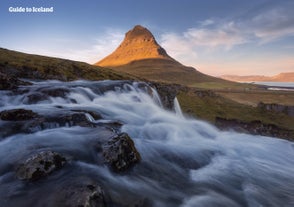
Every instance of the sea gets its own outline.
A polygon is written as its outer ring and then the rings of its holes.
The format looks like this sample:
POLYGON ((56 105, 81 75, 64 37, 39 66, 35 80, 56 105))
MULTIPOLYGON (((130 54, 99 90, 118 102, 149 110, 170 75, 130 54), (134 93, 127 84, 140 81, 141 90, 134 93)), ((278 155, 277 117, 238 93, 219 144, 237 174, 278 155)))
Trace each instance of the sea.
MULTIPOLYGON (((294 91, 294 82, 261 82, 255 81, 257 82, 250 82, 251 83, 262 85, 269 86, 267 89, 270 90, 275 90, 290 91, 294 91)), ((250 83, 248 82, 246 82, 246 83, 250 83)))

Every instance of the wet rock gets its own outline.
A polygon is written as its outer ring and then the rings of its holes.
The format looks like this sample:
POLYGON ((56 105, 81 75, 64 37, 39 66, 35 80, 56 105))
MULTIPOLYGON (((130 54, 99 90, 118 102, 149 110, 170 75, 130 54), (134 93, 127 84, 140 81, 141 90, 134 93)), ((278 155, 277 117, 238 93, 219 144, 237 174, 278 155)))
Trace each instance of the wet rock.
POLYGON ((25 104, 35 104, 39 102, 44 101, 49 99, 49 97, 44 94, 37 92, 35 93, 29 94, 24 101, 25 104))
MULTIPOLYGON (((75 126, 88 127, 92 128, 98 126, 99 124, 92 123, 87 117, 85 113, 80 112, 64 111, 60 113, 57 111, 52 112, 52 114, 48 115, 39 115, 31 110, 17 109, 5 111, 0 112, 0 119, 11 122, 3 123, 0 126, 0 139, 14 134, 23 133, 33 133, 37 132, 41 130, 62 127, 71 127, 75 126)), ((115 128, 110 124, 106 124, 106 126, 110 126, 111 128, 115 128)))
POLYGON ((270 111, 283 113, 289 116, 294 116, 294 106, 290 106, 278 104, 273 103, 267 104, 268 103, 259 102, 257 107, 263 110, 265 110, 270 111))
POLYGON ((19 121, 30 120, 35 118, 39 115, 31 110, 21 109, 13 109, 11 110, 7 110, 0 112, 0 119, 4 120, 5 121, 19 121))
POLYGON ((258 120, 249 122, 245 122, 235 119, 227 119, 219 117, 216 117, 215 124, 219 129, 224 130, 229 130, 231 129, 238 132, 246 133, 256 135, 260 135, 273 137, 277 137, 287 139, 293 141, 294 139, 294 131, 293 131, 279 127, 273 124, 265 124, 258 120))
POLYGON ((58 97, 65 98, 70 91, 66 88, 41 88, 40 90, 32 92, 26 96, 25 100, 24 101, 25 104, 33 104, 44 101, 49 100, 50 100, 51 97, 58 97))
POLYGON ((30 85, 30 83, 28 82, 22 81, 18 79, 8 75, 0 72, 0 90, 8 90, 15 89, 20 85, 30 85))
POLYGON ((71 111, 77 112, 88 113, 89 114, 96 120, 102 119, 102 116, 98 113, 94 111, 84 110, 73 110, 71 111))
POLYGON ((102 149, 105 162, 109 164, 113 170, 117 172, 121 172, 129 169, 141 160, 141 157, 139 153, 135 147, 133 140, 125 133, 122 133, 110 139, 107 143, 103 145, 102 149))
POLYGON ((63 115, 53 118, 54 119, 49 119, 48 121, 52 120, 52 121, 57 123, 61 126, 77 126, 88 127, 92 127, 94 126, 88 119, 84 113, 74 113, 72 114, 67 115, 63 115))
POLYGON ((90 183, 86 184, 83 183, 79 184, 71 184, 68 186, 60 190, 58 194, 59 194, 54 204, 54 206, 70 207, 106 207, 105 195, 103 190, 98 184, 94 183, 90 183))
POLYGON ((68 93, 70 93, 70 90, 66 88, 45 88, 47 89, 42 89, 41 91, 42 93, 48 95, 46 96, 56 97, 60 97, 65 98, 68 93))
POLYGON ((88 127, 95 127, 95 125, 94 124, 90 122, 84 113, 76 113, 68 112, 72 114, 58 114, 45 117, 41 117, 30 122, 23 123, 22 127, 22 131, 26 133, 33 133, 41 130, 54 128, 63 127, 71 127, 75 126, 88 127))
POLYGON ((174 107, 174 100, 176 96, 179 91, 179 90, 183 88, 183 86, 176 84, 170 84, 156 83, 154 82, 150 85, 153 87, 155 87, 161 99, 163 106, 168 109, 173 109, 174 107))
POLYGON ((33 155, 23 162, 17 169, 16 174, 18 179, 25 180, 37 180, 47 176, 53 172, 60 169, 65 165, 66 161, 66 159, 58 153, 50 151, 44 151, 37 154, 33 155))

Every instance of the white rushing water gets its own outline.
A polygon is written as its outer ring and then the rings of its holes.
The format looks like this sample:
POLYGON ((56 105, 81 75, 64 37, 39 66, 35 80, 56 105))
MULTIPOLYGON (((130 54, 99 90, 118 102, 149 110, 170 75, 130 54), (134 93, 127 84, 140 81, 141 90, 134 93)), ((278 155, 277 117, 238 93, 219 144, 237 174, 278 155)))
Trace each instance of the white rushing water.
MULTIPOLYGON (((105 167, 97 166, 78 159, 76 164, 97 176, 104 186, 109 186, 108 192, 118 196, 123 190, 130 195, 141 195, 152 201, 154 206, 207 207, 223 206, 228 207, 246 206, 251 207, 289 207, 294 206, 294 146, 292 142, 274 138, 229 132, 222 132, 206 122, 186 117, 182 114, 178 101, 175 99, 175 112, 163 109, 158 98, 156 91, 149 92, 143 87, 138 87, 137 83, 118 86, 113 90, 102 93, 97 93, 99 85, 89 82, 80 81, 69 83, 55 82, 54 86, 66 88, 70 90, 66 97, 55 97, 32 104, 26 104, 27 95, 39 87, 51 87, 51 82, 45 82, 32 86, 25 87, 31 91, 24 94, 10 96, 5 92, 1 92, 0 102, 1 110, 15 108, 24 108, 31 109, 39 113, 50 113, 54 110, 59 110, 56 106, 73 109, 89 109, 101 113, 104 120, 113 120, 123 123, 121 131, 128 133, 135 143, 136 147, 141 154, 142 160, 129 174, 117 175, 111 172, 105 167)), ((18 151, 28 150, 34 144, 39 142, 43 147, 57 149, 62 152, 74 151, 83 154, 87 153, 86 140, 88 135, 91 140, 95 130, 81 127, 50 129, 27 135, 13 135, 0 142, 0 155, 2 160, 0 166, 12 162, 18 151), (4 162, 5 155, 9 154, 4 162)), ((88 114, 89 119, 94 122, 96 121, 88 114)), ((0 176, 0 185, 4 182, 0 176)), ((127 195, 124 199, 128 199, 127 195)))

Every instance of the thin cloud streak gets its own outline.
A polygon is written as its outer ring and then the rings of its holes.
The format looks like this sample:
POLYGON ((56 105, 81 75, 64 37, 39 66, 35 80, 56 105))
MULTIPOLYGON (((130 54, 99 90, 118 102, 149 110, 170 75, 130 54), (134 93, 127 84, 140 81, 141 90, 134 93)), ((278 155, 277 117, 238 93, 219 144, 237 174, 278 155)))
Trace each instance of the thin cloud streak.
MULTIPOLYGON (((209 60, 217 53, 216 62, 221 60, 217 60, 223 53, 230 52, 239 52, 246 47, 254 51, 259 45, 266 45, 287 37, 294 37, 294 15, 292 15, 292 7, 288 7, 284 5, 277 7, 276 6, 257 11, 249 16, 233 19, 235 20, 207 19, 199 23, 195 27, 187 29, 187 30, 181 33, 165 33, 161 35, 159 42, 174 58, 185 64, 191 65, 195 67, 200 66, 198 63, 204 59, 209 60), (236 48, 238 45, 238 51, 236 48)), ((262 64, 264 68, 259 67, 257 61, 252 61, 257 65, 251 64, 252 68, 258 68, 264 71, 268 68, 274 69, 273 67, 269 67, 265 64, 262 64)), ((217 68, 225 71, 230 68, 227 64, 221 64, 217 68), (228 66, 228 68, 221 68, 224 66, 228 66)), ((204 73, 209 70, 202 61, 202 67, 204 73)), ((207 65, 216 65, 212 62, 207 62, 207 65)), ((215 71, 212 75, 219 74, 219 71, 215 71)), ((240 70, 237 66, 235 69, 240 70)), ((277 67, 279 65, 273 64, 277 67)), ((281 70, 282 66, 278 68, 281 70)))

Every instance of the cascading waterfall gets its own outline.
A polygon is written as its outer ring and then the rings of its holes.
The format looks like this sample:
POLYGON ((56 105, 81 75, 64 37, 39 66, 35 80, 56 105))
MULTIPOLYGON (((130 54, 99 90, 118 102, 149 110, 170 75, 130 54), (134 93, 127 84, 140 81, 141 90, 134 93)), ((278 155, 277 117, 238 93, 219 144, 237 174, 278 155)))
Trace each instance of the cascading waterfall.
POLYGON ((70 121, 67 125, 49 124, 42 128, 32 128, 31 132, 7 133, 6 121, 0 121, 1 132, 0 151, 0 206, 54 206, 54 196, 58 196, 59 186, 67 185, 72 180, 91 179, 100 184, 112 201, 108 206, 148 206, 213 207, 217 206, 234 207, 255 207, 259 206, 270 207, 287 207, 294 206, 294 146, 292 142, 274 138, 229 132, 221 132, 211 125, 202 121, 184 117, 175 98, 175 112, 165 110, 160 105, 161 103, 155 90, 143 83, 136 83, 117 81, 106 81, 96 82, 80 81, 70 82, 47 81, 34 83, 34 85, 22 87, 17 91, 0 91, 0 111, 18 108, 32 110, 40 115, 47 116, 72 113, 72 111, 85 111, 87 119, 94 124, 102 123, 100 127, 93 127, 74 126, 70 121), (137 149, 141 155, 141 162, 128 172, 121 174, 113 173, 106 165, 101 164, 93 147, 99 137, 112 136, 112 132, 105 127, 103 123, 120 123, 121 127, 117 130, 128 133, 133 140, 137 149), (70 157, 71 161, 65 168, 40 181, 36 184, 18 180, 15 176, 15 166, 24 157, 44 149, 50 149, 70 157), (100 120, 94 117, 93 112, 101 115, 100 120))
POLYGON ((177 97, 175 97, 174 102, 174 110, 177 116, 183 117, 183 114, 179 103, 177 97))

